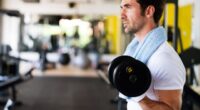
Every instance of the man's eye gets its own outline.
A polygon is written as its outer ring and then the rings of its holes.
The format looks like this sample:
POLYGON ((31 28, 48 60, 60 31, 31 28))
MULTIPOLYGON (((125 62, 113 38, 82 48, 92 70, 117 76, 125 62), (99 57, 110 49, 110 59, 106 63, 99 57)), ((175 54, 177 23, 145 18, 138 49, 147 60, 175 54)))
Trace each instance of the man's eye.
POLYGON ((132 6, 128 5, 123 6, 126 8, 130 8, 132 6))

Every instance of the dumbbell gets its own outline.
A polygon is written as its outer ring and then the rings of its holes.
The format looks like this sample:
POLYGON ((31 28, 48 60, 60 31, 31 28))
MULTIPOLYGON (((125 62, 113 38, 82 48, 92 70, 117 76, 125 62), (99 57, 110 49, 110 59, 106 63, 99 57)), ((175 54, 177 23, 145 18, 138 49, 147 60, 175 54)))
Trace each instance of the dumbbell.
POLYGON ((150 71, 146 65, 138 60, 137 60, 132 57, 123 55, 116 58, 111 62, 108 68, 108 76, 111 83, 116 89, 124 95, 125 95, 129 97, 134 97, 139 96, 145 93, 148 89, 151 83, 151 75, 150 71))

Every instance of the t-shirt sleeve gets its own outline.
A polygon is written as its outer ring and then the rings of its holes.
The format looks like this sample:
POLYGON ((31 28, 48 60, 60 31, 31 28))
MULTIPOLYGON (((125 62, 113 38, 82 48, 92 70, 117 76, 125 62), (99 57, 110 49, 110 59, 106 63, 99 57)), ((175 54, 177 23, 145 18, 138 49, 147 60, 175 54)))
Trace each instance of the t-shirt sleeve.
POLYGON ((155 57, 153 65, 150 65, 150 71, 153 73, 152 76, 154 84, 154 89, 159 90, 168 90, 183 89, 183 87, 185 83, 185 69, 180 59, 177 58, 166 54, 161 54, 163 55, 159 55, 159 57, 155 57))

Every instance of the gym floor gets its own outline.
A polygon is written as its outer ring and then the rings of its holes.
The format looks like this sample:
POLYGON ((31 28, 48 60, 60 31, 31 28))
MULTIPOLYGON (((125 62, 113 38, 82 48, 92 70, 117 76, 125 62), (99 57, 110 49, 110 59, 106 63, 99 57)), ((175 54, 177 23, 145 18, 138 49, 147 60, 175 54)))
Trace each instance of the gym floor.
POLYGON ((14 106, 14 110, 81 110, 116 110, 117 105, 110 102, 117 96, 117 91, 100 78, 95 70, 90 68, 88 69, 83 69, 77 68, 72 65, 64 66, 60 65, 56 65, 56 68, 50 69, 43 71, 37 69, 33 71, 33 79, 23 83, 16 86, 17 90, 17 101, 23 102, 19 107, 18 105, 14 106))
POLYGON ((81 110, 116 110, 116 104, 111 103, 111 101, 117 94, 117 93, 114 89, 109 86, 99 78, 95 77, 48 77, 50 76, 45 77, 41 77, 35 76, 32 80, 28 81, 17 86, 18 93, 17 96, 17 101, 23 102, 21 103, 23 104, 19 106, 15 105, 14 110, 81 110))

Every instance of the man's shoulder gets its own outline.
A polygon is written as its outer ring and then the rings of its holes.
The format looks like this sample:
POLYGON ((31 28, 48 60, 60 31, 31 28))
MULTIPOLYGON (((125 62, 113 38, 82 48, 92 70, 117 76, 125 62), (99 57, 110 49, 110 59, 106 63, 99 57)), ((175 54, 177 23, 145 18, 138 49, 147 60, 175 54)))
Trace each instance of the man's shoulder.
POLYGON ((169 44, 165 43, 158 48, 158 49, 151 57, 148 62, 147 65, 151 72, 153 78, 155 82, 154 88, 157 89, 182 89, 183 86, 185 81, 185 75, 186 73, 185 68, 179 56, 176 52, 169 44), (171 80, 170 81, 170 82, 167 81, 171 80), (166 83, 167 82, 169 83, 166 83))
POLYGON ((176 52, 173 48, 168 42, 165 42, 159 46, 159 48, 155 51, 155 55, 157 52, 157 54, 164 53, 172 53, 170 52, 176 53, 176 52))
POLYGON ((177 71, 179 71, 179 69, 184 70, 184 67, 182 62, 179 56, 175 50, 166 42, 162 44, 155 52, 150 58, 147 64, 150 69, 157 71, 163 70, 168 71, 170 70, 170 68, 174 70, 174 72, 177 71))
POLYGON ((164 59, 168 60, 172 59, 176 58, 174 59, 179 59, 179 57, 177 53, 170 44, 167 43, 169 42, 164 42, 164 43, 160 45, 160 46, 154 53, 154 55, 153 53, 149 60, 155 60, 164 59))

